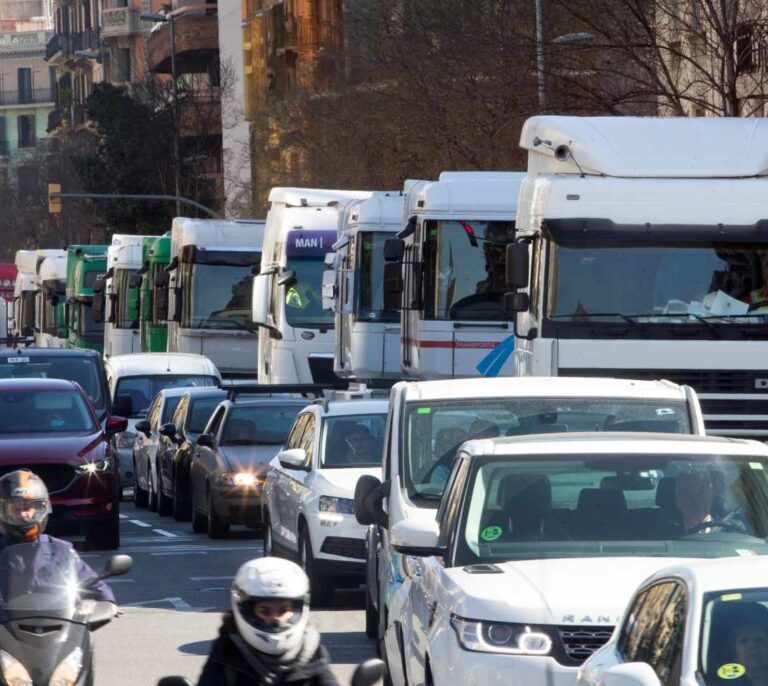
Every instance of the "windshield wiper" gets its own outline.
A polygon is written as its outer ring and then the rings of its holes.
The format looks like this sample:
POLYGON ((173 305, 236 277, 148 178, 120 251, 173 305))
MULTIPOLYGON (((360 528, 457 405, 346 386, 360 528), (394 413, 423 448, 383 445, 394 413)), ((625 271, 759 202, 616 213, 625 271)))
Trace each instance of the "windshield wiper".
POLYGON ((219 329, 234 328, 240 330, 244 330, 253 333, 258 333, 258 327, 249 327, 245 324, 239 321, 230 319, 220 318, 208 318, 200 321, 202 327, 209 326, 213 323, 226 324, 226 326, 214 327, 210 327, 219 329))
POLYGON ((619 312, 605 313, 580 312, 577 314, 557 314, 548 316, 550 319, 567 317, 571 318, 580 317, 618 317, 633 326, 639 331, 644 334, 648 332, 647 328, 642 324, 634 319, 635 316, 643 316, 641 315, 628 315, 619 312))

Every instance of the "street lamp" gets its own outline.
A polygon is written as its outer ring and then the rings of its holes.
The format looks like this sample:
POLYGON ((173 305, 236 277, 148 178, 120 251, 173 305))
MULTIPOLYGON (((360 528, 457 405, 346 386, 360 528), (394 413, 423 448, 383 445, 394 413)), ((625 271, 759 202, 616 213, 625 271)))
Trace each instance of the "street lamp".
MULTIPOLYGON (((149 12, 140 14, 141 21, 156 23, 169 23, 170 27, 172 91, 173 100, 174 152, 174 161, 175 193, 177 197, 181 197, 180 162, 180 134, 179 130, 180 124, 176 56, 175 19, 173 13, 166 14, 149 12)), ((177 200, 176 207, 176 215, 181 216, 181 203, 177 200)))

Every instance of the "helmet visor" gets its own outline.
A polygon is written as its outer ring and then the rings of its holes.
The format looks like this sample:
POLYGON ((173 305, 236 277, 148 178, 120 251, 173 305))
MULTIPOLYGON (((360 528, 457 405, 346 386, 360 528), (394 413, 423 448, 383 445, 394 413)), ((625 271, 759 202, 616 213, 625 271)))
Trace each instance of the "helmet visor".
POLYGON ((48 513, 48 502, 44 500, 29 500, 15 499, 2 503, 2 520, 7 524, 14 526, 30 526, 41 523, 48 513))
POLYGON ((279 633, 288 629, 300 621, 304 604, 302 599, 247 598, 242 600, 237 600, 237 608, 240 615, 248 624, 261 631, 272 633, 279 633))

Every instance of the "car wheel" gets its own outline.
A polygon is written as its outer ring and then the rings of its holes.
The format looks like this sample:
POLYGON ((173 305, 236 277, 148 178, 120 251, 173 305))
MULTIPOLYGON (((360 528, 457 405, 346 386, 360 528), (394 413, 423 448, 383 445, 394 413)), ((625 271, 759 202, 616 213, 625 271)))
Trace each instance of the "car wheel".
POLYGON ((173 503, 172 508, 174 521, 188 521, 191 516, 191 509, 188 503, 181 498, 181 485, 179 482, 178 478, 174 478, 174 484, 173 503))
POLYGON ((208 514, 207 518, 208 528, 208 536, 212 539, 219 539, 228 537, 230 528, 229 523, 218 515, 214 507, 212 494, 209 491, 208 498, 208 514))
POLYGON ((194 495, 193 494, 192 503, 192 529, 194 533, 205 533, 207 529, 207 521, 205 516, 201 514, 194 499, 194 495))
POLYGON ((368 637, 372 639, 378 639, 379 623, 378 611, 373 604, 370 593, 368 588, 366 588, 365 597, 366 595, 365 614, 365 630, 368 637))
POLYGON ((148 505, 149 496, 148 491, 139 487, 138 473, 135 462, 133 470, 134 474, 133 479, 133 499, 134 503, 137 508, 146 508, 148 505))
POLYGON ((300 527, 299 546, 299 562, 310 580, 310 597, 313 607, 321 606, 329 604, 333 599, 334 591, 329 582, 328 578, 322 575, 318 570, 313 555, 311 541, 307 525, 303 522, 300 527))
POLYGON ((114 550, 119 548, 120 542, 120 536, 119 521, 116 517, 113 521, 105 522, 102 528, 88 535, 85 539, 95 548, 101 550, 114 550))
POLYGON ((172 510, 173 504, 171 499, 166 495, 164 491, 161 477, 158 474, 157 481, 157 512, 162 516, 168 516, 172 514, 172 510))
POLYGON ((147 467, 148 489, 148 510, 151 512, 156 512, 158 508, 158 498, 157 487, 155 483, 154 473, 150 464, 148 463, 147 467))

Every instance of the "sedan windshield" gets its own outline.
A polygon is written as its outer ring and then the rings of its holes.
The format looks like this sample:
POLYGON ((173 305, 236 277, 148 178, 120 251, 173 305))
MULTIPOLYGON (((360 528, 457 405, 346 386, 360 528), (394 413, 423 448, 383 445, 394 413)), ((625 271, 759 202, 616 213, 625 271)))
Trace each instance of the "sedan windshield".
POLYGON ((462 532, 457 545, 457 564, 564 557, 637 556, 706 558, 768 554, 768 458, 734 456, 601 454, 597 455, 547 455, 480 458, 468 484, 468 503, 462 516, 462 532))
POLYGON ((598 431, 636 431, 674 433, 692 433, 686 404, 680 401, 649 401, 637 399, 618 399, 507 398, 480 401, 473 399, 409 404, 406 422, 405 480, 409 496, 439 502, 458 447, 465 441, 477 438, 550 433, 598 431))
POLYGON ((368 414, 366 415, 351 415, 329 418, 325 421, 322 456, 322 464, 324 468, 366 467, 380 467, 382 463, 383 444, 386 420, 386 414, 368 414))
POLYGON ((298 413, 307 405, 303 401, 296 404, 237 406, 230 412, 223 431, 222 445, 282 445, 298 413))
POLYGON ((94 432, 97 428, 92 415, 83 396, 75 390, 54 391, 50 390, 26 390, 22 391, 0 391, 0 434, 35 433, 85 433, 94 432))
POLYGON ((755 676, 768 672, 768 588, 728 588, 722 591, 704 594, 699 668, 707 686, 720 686, 728 680, 735 679, 735 683, 743 682, 752 684, 755 676))
POLYGON ((215 386, 218 382, 215 377, 204 375, 174 375, 140 376, 125 377, 118 380, 115 392, 115 397, 122 395, 130 396, 132 401, 133 417, 144 416, 151 402, 160 391, 167 388, 211 386, 215 386))

